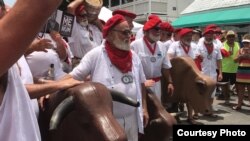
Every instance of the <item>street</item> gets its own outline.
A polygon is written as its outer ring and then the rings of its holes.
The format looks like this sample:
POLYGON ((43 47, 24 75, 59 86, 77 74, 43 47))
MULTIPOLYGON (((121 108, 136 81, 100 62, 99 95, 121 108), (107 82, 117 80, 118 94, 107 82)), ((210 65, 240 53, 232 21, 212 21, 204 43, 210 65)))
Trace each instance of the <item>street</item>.
MULTIPOLYGON (((242 106, 241 110, 237 111, 232 109, 232 106, 236 105, 237 101, 237 95, 231 95, 230 101, 230 105, 226 105, 224 100, 217 100, 217 98, 214 99, 214 104, 216 109, 218 109, 218 111, 214 113, 218 115, 218 118, 212 118, 206 117, 200 114, 198 119, 197 122, 207 125, 219 125, 223 124, 236 125, 250 125, 250 111, 249 100, 248 102, 245 98, 244 102, 249 106, 242 106)), ((186 121, 186 112, 180 116, 180 118, 181 122, 178 124, 188 124, 186 121)))

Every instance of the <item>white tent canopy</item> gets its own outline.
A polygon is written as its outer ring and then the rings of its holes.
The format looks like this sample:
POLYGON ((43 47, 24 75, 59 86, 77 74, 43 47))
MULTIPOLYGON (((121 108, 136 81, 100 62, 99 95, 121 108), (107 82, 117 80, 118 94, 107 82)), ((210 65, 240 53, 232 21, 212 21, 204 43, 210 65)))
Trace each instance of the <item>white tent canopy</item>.
MULTIPOLYGON (((98 17, 104 21, 107 22, 108 19, 112 17, 112 11, 105 7, 102 7, 101 11, 98 17)), ((139 29, 143 27, 143 25, 135 22, 133 22, 134 28, 132 30, 135 34, 139 29)))

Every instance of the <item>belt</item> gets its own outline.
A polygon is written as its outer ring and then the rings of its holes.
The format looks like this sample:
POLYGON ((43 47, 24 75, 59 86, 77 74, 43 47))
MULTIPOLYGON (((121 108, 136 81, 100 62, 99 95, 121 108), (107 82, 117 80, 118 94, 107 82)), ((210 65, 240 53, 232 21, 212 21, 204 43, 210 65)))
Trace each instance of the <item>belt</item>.
POLYGON ((157 82, 161 80, 161 77, 155 77, 150 79, 155 80, 153 81, 157 82))

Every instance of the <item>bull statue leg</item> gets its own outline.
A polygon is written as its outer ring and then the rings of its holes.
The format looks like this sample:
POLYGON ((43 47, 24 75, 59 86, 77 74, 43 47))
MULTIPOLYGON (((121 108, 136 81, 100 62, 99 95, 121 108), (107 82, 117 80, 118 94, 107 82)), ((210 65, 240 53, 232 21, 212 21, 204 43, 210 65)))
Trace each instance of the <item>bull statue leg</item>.
POLYGON ((145 129, 144 130, 145 134, 141 136, 139 140, 142 141, 168 141, 172 135, 172 131, 173 125, 177 124, 177 123, 174 117, 167 112, 158 99, 155 94, 151 93, 153 92, 149 90, 151 89, 147 89, 147 104, 149 116, 149 123, 145 129))

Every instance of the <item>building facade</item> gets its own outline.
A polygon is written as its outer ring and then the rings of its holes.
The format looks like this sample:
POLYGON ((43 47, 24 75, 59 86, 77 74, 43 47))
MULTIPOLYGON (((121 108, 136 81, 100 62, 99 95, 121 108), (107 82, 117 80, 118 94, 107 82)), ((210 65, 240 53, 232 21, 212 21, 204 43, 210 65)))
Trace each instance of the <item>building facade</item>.
POLYGON ((104 0, 104 6, 112 10, 118 9, 122 9, 130 11, 134 13, 136 13, 137 16, 135 20, 136 22, 143 23, 147 20, 147 17, 151 14, 155 14, 159 16, 162 20, 170 22, 174 21, 175 19, 179 17, 180 13, 189 5, 195 0, 104 0))

